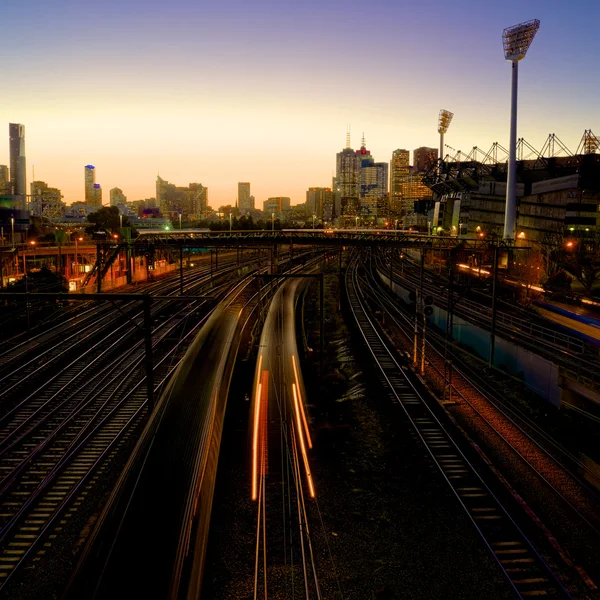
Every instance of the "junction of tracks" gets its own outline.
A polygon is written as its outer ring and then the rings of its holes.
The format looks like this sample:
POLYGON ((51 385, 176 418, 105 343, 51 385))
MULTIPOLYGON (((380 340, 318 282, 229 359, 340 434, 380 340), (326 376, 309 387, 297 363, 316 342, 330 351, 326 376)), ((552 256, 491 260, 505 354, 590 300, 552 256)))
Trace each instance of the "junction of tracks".
MULTIPOLYGON (((595 597, 600 579, 598 479, 587 450, 598 437, 596 421, 572 411, 562 429, 563 414, 456 343, 450 330, 418 316, 403 295, 411 290, 430 295, 438 313, 453 304, 447 281, 422 261, 409 259, 411 250, 449 255, 457 239, 398 232, 147 233, 136 245, 171 251, 186 248, 219 248, 219 267, 205 254, 162 279, 114 294, 101 304, 86 296, 77 301, 28 295, 30 332, 16 333, 0 347, 2 399, 0 450, 2 456, 0 593, 31 598, 62 594, 72 598, 156 597, 249 598, 434 598, 595 597), (269 261, 260 252, 270 248, 269 261)), ((456 299, 456 316, 489 333, 493 319, 499 335, 543 353, 545 360, 594 366, 594 351, 541 323, 519 339, 518 313, 465 295, 456 299)), ((5 322, 24 323, 24 306, 3 297, 5 322)), ((478 253, 489 241, 477 239, 462 244, 459 251, 478 253)))

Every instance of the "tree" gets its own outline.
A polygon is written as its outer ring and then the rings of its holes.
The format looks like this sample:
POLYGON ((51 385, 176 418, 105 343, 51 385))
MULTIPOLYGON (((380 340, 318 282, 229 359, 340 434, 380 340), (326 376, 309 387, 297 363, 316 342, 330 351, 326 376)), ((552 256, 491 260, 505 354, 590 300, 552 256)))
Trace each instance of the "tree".
POLYGON ((575 240, 569 240, 566 244, 562 256, 562 267, 583 285, 587 293, 591 296, 593 284, 600 278, 600 232, 596 232, 591 234, 589 238, 582 238, 575 240))
POLYGON ((98 231, 105 231, 108 233, 119 233, 120 226, 132 228, 132 233, 138 233, 133 227, 127 216, 123 215, 121 225, 120 213, 117 207, 112 206, 110 207, 102 207, 97 211, 88 215, 87 219, 90 224, 86 229, 87 234, 92 234, 98 231))

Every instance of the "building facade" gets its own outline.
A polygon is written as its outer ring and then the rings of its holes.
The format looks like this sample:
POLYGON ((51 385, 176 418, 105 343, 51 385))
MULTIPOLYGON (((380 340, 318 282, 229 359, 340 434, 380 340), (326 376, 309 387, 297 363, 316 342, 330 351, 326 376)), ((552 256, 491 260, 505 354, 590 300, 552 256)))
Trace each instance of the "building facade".
POLYGON ((200 183, 190 183, 187 187, 177 186, 165 180, 158 176, 156 183, 156 201, 161 214, 175 219, 180 213, 183 220, 192 220, 201 218, 207 209, 208 201, 208 189, 200 183))
POLYGON ((240 213, 244 214, 244 213, 254 209, 254 197, 250 193, 250 182, 238 182, 238 206, 240 213))
POLYGON ((406 213, 402 203, 403 197, 403 192, 402 185, 410 174, 410 151, 402 149, 397 149, 393 151, 389 169, 390 183, 390 212, 395 215, 400 216, 406 213))
POLYGON ((413 167, 415 173, 422 173, 428 170, 438 160, 438 148, 420 147, 413 151, 413 167))
POLYGON ((95 166, 90 164, 84 167, 84 183, 85 203, 89 206, 99 208, 102 206, 102 190, 100 184, 96 183, 96 171, 95 166))
POLYGON ((268 218, 273 212, 277 216, 282 217, 283 213, 290 210, 291 202, 290 197, 271 197, 263 202, 263 210, 268 218))
POLYGON ((127 201, 127 199, 123 192, 120 188, 112 188, 109 193, 110 195, 110 206, 114 206, 125 205, 127 201))
POLYGON ((319 221, 332 221, 335 217, 334 194, 331 188, 311 187, 306 191, 306 214, 310 219, 314 214, 319 221))
POLYGON ((27 193, 26 186, 26 168, 25 145, 25 126, 21 124, 9 123, 9 130, 10 156, 10 185, 14 203, 15 207, 24 210, 26 207, 26 197, 27 193))
POLYGON ((353 216, 357 215, 359 211, 360 181, 361 165, 362 161, 361 156, 349 147, 336 154, 336 165, 335 188, 336 195, 339 197, 341 212, 343 216, 353 216))
POLYGON ((9 173, 9 169, 7 165, 0 165, 0 195, 11 195, 11 186, 9 173))

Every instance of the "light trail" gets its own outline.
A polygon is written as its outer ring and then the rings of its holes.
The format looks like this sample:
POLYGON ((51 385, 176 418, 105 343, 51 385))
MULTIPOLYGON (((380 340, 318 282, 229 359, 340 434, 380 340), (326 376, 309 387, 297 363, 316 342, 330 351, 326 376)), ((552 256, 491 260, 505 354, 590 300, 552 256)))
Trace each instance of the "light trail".
POLYGON ((253 452, 252 475, 252 499, 257 500, 257 486, 258 464, 258 435, 261 395, 262 388, 261 381, 262 355, 260 355, 257 371, 257 384, 254 402, 254 416, 253 439, 253 452))
POLYGON ((300 392, 300 388, 297 370, 296 365, 295 357, 296 356, 292 355, 292 361, 298 397, 299 399, 299 404, 301 411, 302 419, 309 449, 312 449, 312 442, 304 409, 304 404, 300 392))
POLYGON ((309 492, 311 497, 314 498, 316 494, 313 483, 305 445, 303 436, 299 405, 296 389, 296 385, 294 382, 292 385, 296 417, 298 437, 299 441, 309 487, 309 492))

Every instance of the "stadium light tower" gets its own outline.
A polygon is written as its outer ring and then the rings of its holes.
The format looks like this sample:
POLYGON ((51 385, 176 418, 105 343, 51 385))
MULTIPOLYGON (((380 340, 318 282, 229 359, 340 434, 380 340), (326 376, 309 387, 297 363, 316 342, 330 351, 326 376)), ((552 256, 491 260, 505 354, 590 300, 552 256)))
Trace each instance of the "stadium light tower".
POLYGON ((504 29, 503 34, 503 41, 505 60, 512 62, 511 109, 510 136, 505 215, 504 234, 504 239, 514 239, 516 223, 516 141, 518 70, 518 62, 524 58, 540 25, 540 20, 535 19, 504 29))
POLYGON ((447 131, 451 122, 453 117, 453 113, 449 111, 442 109, 439 114, 438 125, 438 132, 440 135, 440 150, 439 157, 442 161, 444 157, 444 135, 447 131))

